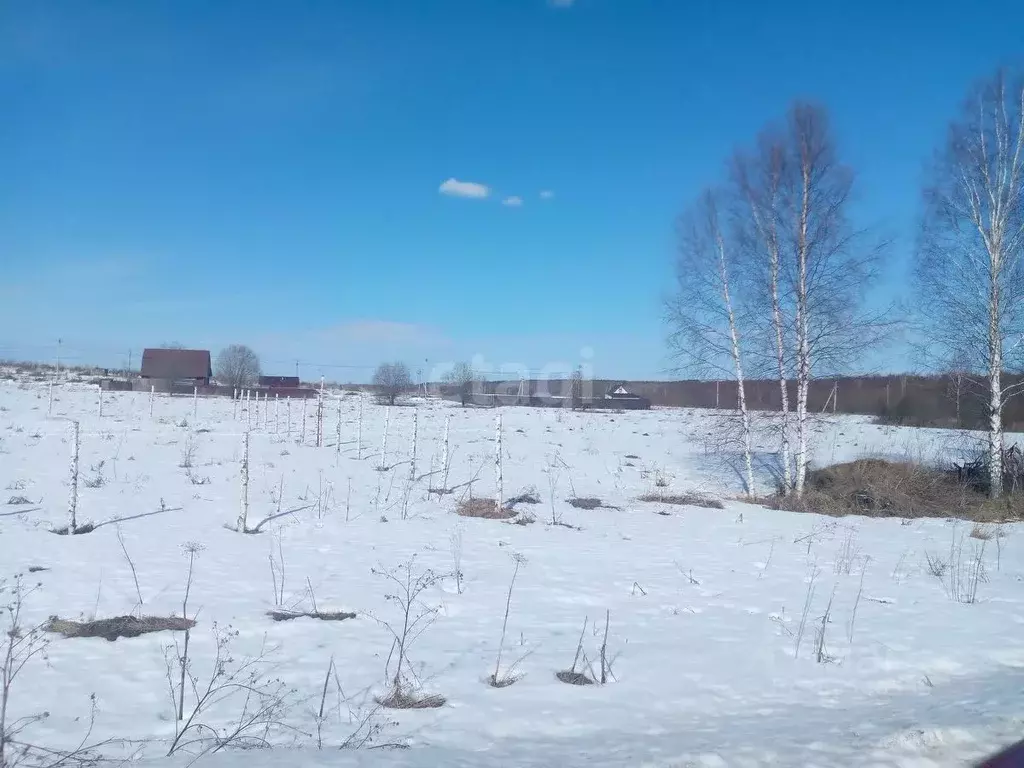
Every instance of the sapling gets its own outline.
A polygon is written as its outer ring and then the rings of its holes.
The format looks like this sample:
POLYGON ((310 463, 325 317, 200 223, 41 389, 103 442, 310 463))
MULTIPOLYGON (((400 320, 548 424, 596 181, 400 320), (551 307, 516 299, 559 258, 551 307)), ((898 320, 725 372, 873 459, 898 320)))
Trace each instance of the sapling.
POLYGON ((194 385, 193 398, 193 416, 194 422, 197 418, 198 406, 198 387, 194 385))
POLYGON ((68 535, 74 535, 77 530, 77 515, 80 447, 80 426, 78 421, 71 421, 72 439, 72 449, 70 465, 68 514, 68 535))
POLYGON ((243 450, 240 473, 241 495, 241 509, 237 524, 237 530, 242 533, 247 532, 247 522, 249 507, 249 452, 250 432, 246 430, 243 437, 243 450))
POLYGON ((493 687, 506 687, 513 684, 519 679, 514 672, 518 662, 514 663, 505 674, 501 674, 501 658, 506 634, 512 594, 519 569, 527 561, 520 553, 513 554, 514 568, 508 591, 501 633, 496 660, 495 669, 489 680, 489 684, 493 687))
POLYGON ((264 415, 264 422, 263 426, 264 430, 269 430, 269 393, 264 393, 264 407, 263 411, 264 415))
POLYGON ((275 425, 275 435, 280 435, 280 420, 279 393, 275 393, 275 407, 274 411, 275 425))
POLYGON ((385 620, 375 617, 376 621, 391 634, 393 639, 392 652, 388 660, 397 652, 397 661, 394 673, 390 673, 386 664, 385 676, 389 687, 387 694, 378 700, 382 705, 397 708, 427 708, 443 706, 445 700, 440 696, 420 697, 416 695, 412 681, 418 680, 409 662, 409 652, 413 643, 436 619, 440 608, 426 605, 421 599, 421 595, 444 578, 428 568, 414 576, 415 556, 407 562, 391 570, 376 567, 371 573, 385 579, 393 585, 393 591, 385 595, 385 599, 397 607, 400 621, 393 624, 385 620))
POLYGON ((340 397, 338 398, 336 428, 336 456, 340 456, 341 450, 342 420, 342 401, 340 397))
POLYGON ((383 471, 387 469, 387 465, 386 461, 388 436, 390 420, 390 405, 385 410, 385 417, 384 428, 382 438, 381 458, 378 470, 383 471))
POLYGON ((103 402, 102 387, 97 384, 97 412, 98 418, 103 419, 103 402))
POLYGON ((811 575, 808 581, 808 588, 802 613, 795 640, 794 658, 799 658, 799 652, 805 630, 808 617, 813 600, 815 588, 815 583, 819 570, 816 566, 812 568, 811 575))
MULTIPOLYGON (((240 634, 229 627, 221 629, 214 623, 213 630, 217 647, 208 677, 201 680, 198 674, 192 671, 192 663, 184 665, 186 672, 185 680, 196 701, 176 724, 175 735, 167 754, 187 753, 195 756, 190 765, 204 755, 230 748, 249 749, 271 747, 271 738, 295 731, 283 721, 293 703, 294 689, 289 689, 280 680, 267 676, 270 669, 269 656, 273 651, 264 645, 257 656, 236 659, 230 645, 240 634), (224 710, 233 704, 239 708, 229 713, 224 710)), ((165 649, 168 672, 183 661, 176 645, 165 649), (173 649, 178 657, 174 659, 167 653, 173 649)), ((176 685, 168 678, 173 694, 176 685)), ((179 701, 175 701, 177 715, 179 701)))
POLYGON ((495 438, 495 462, 496 484, 496 492, 495 507, 496 513, 500 513, 503 505, 503 483, 502 460, 502 416, 500 412, 496 415, 495 438))
POLYGON ((443 473, 442 490, 448 490, 448 481, 451 461, 450 450, 450 430, 451 414, 446 414, 442 447, 442 469, 443 473))
POLYGON ((302 413, 299 444, 305 445, 306 434, 307 404, 308 398, 303 397, 302 404, 302 413))
POLYGON ((869 559, 865 561, 862 571, 857 595, 852 609, 851 616, 848 628, 848 641, 852 644, 858 607, 863 593, 863 585, 867 566, 869 559))
POLYGON ((413 416, 413 427, 410 451, 410 481, 414 481, 416 474, 417 453, 418 431, 418 411, 414 411, 413 416))
POLYGON ((361 460, 362 444, 363 412, 363 399, 360 394, 358 412, 357 437, 357 460, 361 460))
POLYGON ((831 611, 836 590, 835 585, 833 591, 829 599, 825 612, 820 619, 820 626, 816 629, 815 646, 815 658, 818 663, 829 663, 835 661, 835 658, 829 655, 826 648, 826 638, 827 626, 831 618, 831 611))
POLYGON ((150 396, 150 418, 153 418, 154 413, 155 393, 155 385, 151 385, 150 396))
POLYGON ((52 415, 53 395, 53 382, 51 381, 48 385, 48 402, 47 415, 48 417, 52 415))
POLYGON ((140 611, 144 603, 140 587, 135 565, 129 554, 125 543, 120 525, 118 524, 116 528, 118 542, 131 571, 138 599, 137 605, 133 609, 132 613, 135 614, 136 610, 140 611))
MULTIPOLYGON (((186 675, 189 664, 189 657, 190 629, 186 628, 184 638, 184 649, 181 657, 179 695, 177 715, 177 720, 181 722, 184 718, 184 703, 186 675)), ((189 562, 183 603, 182 614, 183 619, 188 620, 188 603, 193 577, 195 557, 204 548, 199 543, 191 542, 185 545, 184 550, 188 557, 189 562)))
POLYGON ((286 422, 287 420, 286 435, 287 439, 290 440, 292 427, 291 411, 290 396, 286 396, 286 422))
POLYGON ((458 526, 450 535, 449 539, 450 547, 453 563, 453 573, 456 580, 457 593, 462 595, 462 578, 463 580, 462 565, 463 531, 462 526, 458 526))

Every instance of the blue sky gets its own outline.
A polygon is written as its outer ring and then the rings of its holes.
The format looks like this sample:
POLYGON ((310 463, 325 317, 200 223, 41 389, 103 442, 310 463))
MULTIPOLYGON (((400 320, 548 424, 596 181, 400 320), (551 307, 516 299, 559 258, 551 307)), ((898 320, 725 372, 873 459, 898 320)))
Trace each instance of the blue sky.
MULTIPOLYGON (((303 375, 362 380, 381 359, 405 359, 415 371, 466 358, 489 370, 566 372, 581 362, 603 377, 663 377, 666 365, 660 298, 672 283, 673 218, 702 186, 717 179, 728 156, 798 97, 819 99, 831 109, 843 156, 858 170, 858 222, 879 226, 897 240, 879 302, 901 296, 914 231, 922 169, 971 83, 1021 51, 1024 7, 1018 0, 987 0, 984 12, 953 2, 724 2, 677 0, 326 0, 320 2, 8 0, 0 12, 0 357, 50 357, 60 337, 66 356, 122 366, 128 349, 174 341, 202 347, 248 342, 262 355, 267 371, 288 373, 299 358, 303 375)), ((881 365, 904 367, 896 352, 881 365)))

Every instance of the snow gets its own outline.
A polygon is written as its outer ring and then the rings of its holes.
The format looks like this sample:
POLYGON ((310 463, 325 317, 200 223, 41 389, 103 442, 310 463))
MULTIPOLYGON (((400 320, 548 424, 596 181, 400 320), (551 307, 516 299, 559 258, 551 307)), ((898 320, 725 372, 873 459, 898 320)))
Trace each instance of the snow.
MULTIPOLYGON (((338 406, 333 393, 325 406, 325 447, 313 447, 316 406, 307 408, 306 445, 297 444, 301 408, 293 404, 290 439, 272 401, 250 438, 250 527, 279 508, 300 510, 267 523, 259 536, 228 531, 240 512, 244 407, 219 399, 158 397, 151 418, 149 393, 104 393, 101 418, 95 388, 79 383, 56 387, 50 417, 45 383, 0 382, 0 490, 0 576, 25 573, 41 586, 26 601, 27 622, 128 615, 139 601, 118 533, 135 566, 145 615, 181 614, 188 565, 187 546, 198 545, 188 613, 198 613, 189 653, 200 678, 214 661, 213 625, 235 628, 235 660, 271 647, 272 674, 295 692, 285 729, 272 732, 275 749, 206 755, 203 762, 219 766, 546 766, 961 765, 1018 738, 1024 724, 1024 552, 1019 525, 1002 525, 1001 538, 984 542, 984 574, 975 604, 957 603, 927 567, 926 553, 947 557, 961 545, 965 564, 983 543, 970 537, 971 525, 950 520, 838 519, 774 511, 736 501, 742 482, 705 443, 719 429, 713 412, 680 409, 609 414, 512 407, 501 410, 504 496, 535 488, 543 503, 520 507, 538 518, 530 526, 456 516, 459 495, 495 496, 495 413, 427 400, 390 410, 387 471, 378 471, 386 409, 365 400, 358 459, 360 395, 341 398, 341 451, 334 444, 338 406), (382 575, 412 561, 413 571, 453 572, 452 536, 461 531, 462 593, 448 577, 420 596, 438 615, 408 650, 423 691, 448 699, 442 709, 377 712, 377 744, 402 743, 408 749, 338 749, 384 690, 391 639, 381 622, 401 620, 382 575), (71 418, 82 424, 78 524, 164 511, 74 537, 48 531, 67 522, 71 418), (596 668, 607 613, 614 678, 605 686, 569 687, 554 677, 572 664, 585 619, 584 652, 596 668), (438 467, 446 416, 451 416, 451 495, 426 497, 433 475, 408 487, 414 412, 418 413, 417 478, 438 467), (352 621, 269 620, 283 559, 285 606, 310 610, 310 586, 320 610, 354 610, 352 621), (520 659, 521 680, 504 689, 490 687, 515 554, 524 557, 511 598, 502 667, 520 659), (638 496, 654 491, 705 493, 724 500, 724 510, 641 502, 638 496), (330 685, 322 752, 316 749, 314 717, 331 659, 349 703, 339 706, 335 682, 330 685), (825 625, 824 664, 815 659, 816 636, 831 596, 831 621, 825 625), (602 509, 575 509, 566 502, 572 496, 601 498, 602 509), (813 594, 798 654, 796 641, 812 577, 813 594), (23 514, 5 501, 16 494, 33 501, 23 514), (181 468, 188 443, 194 445, 193 468, 181 468)), ((51 637, 46 659, 33 658, 12 687, 12 716, 50 715, 24 732, 25 739, 54 748, 75 747, 86 731, 91 693, 98 708, 90 741, 118 739, 103 751, 158 765, 187 765, 194 754, 164 758, 175 730, 165 657, 182 635, 165 632, 115 641, 51 637)), ((819 464, 866 455, 949 452, 957 445, 954 433, 875 426, 861 417, 827 417, 816 421, 812 453, 819 464)), ((221 726, 241 709, 230 700, 219 710, 221 726)), ((760 482, 769 483, 761 444, 760 482)))

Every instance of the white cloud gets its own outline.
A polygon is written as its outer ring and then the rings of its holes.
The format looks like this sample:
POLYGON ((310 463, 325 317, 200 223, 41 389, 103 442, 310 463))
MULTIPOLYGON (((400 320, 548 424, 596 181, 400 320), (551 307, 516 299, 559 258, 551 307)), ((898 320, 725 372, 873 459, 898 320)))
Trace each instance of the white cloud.
POLYGON ((454 178, 449 178, 441 184, 438 191, 442 194, 457 197, 477 199, 487 198, 490 194, 490 189, 486 185, 474 182, 464 181, 460 181, 454 178))
POLYGON ((519 207, 523 205, 523 199, 518 196, 510 196, 505 198, 502 202, 503 205, 511 207, 519 207))
POLYGON ((542 200, 550 200, 554 198, 554 192, 551 190, 542 190, 539 195, 542 200))

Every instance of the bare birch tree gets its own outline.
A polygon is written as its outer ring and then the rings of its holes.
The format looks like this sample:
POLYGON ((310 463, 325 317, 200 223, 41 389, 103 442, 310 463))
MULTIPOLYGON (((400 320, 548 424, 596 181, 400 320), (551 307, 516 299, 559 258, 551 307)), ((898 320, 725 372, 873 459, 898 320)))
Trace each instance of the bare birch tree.
MULTIPOLYGON (((788 381, 796 381, 795 421, 796 433, 794 492, 802 496, 807 471, 811 425, 807 405, 813 375, 836 375, 882 338, 890 327, 886 311, 865 311, 863 297, 875 279, 884 244, 871 242, 866 232, 853 228, 846 213, 853 185, 852 169, 840 162, 824 108, 798 102, 790 108, 783 129, 769 129, 762 135, 755 157, 736 160, 734 178, 741 199, 745 201, 748 220, 744 227, 744 272, 757 282, 752 291, 756 320, 754 325, 770 342, 782 397, 784 427, 788 427, 789 398, 788 381)), ((789 452, 787 428, 783 430, 783 456, 789 452)))
POLYGON ((780 295, 781 253, 781 240, 779 232, 779 202, 782 179, 785 172, 785 153, 781 142, 776 135, 764 132, 759 139, 757 154, 752 157, 737 154, 733 163, 733 179, 747 216, 740 215, 739 235, 747 274, 747 284, 753 304, 764 308, 768 323, 755 324, 753 334, 763 339, 764 344, 755 344, 753 348, 765 350, 762 367, 766 372, 777 376, 780 389, 780 434, 781 494, 786 495, 793 486, 791 465, 790 430, 789 372, 787 346, 787 324, 780 295))
POLYGON ((925 327, 928 349, 934 361, 948 365, 966 357, 971 370, 986 377, 987 457, 990 496, 998 497, 1003 491, 1003 410, 1007 402, 1024 388, 1022 384, 1004 385, 1003 372, 1020 368, 1024 358, 1024 166, 1024 80, 1020 74, 1001 71, 976 87, 967 100, 960 116, 950 125, 946 145, 934 160, 930 184, 925 190, 925 211, 917 261, 918 316, 925 327))
POLYGON ((719 193, 708 188, 701 196, 696 205, 679 220, 679 253, 676 267, 677 292, 669 301, 667 309, 671 329, 669 345, 676 358, 703 374, 721 372, 736 379, 743 448, 745 484, 748 497, 754 493, 751 426, 746 397, 740 329, 730 281, 734 264, 733 243, 724 233, 719 211, 719 193))

